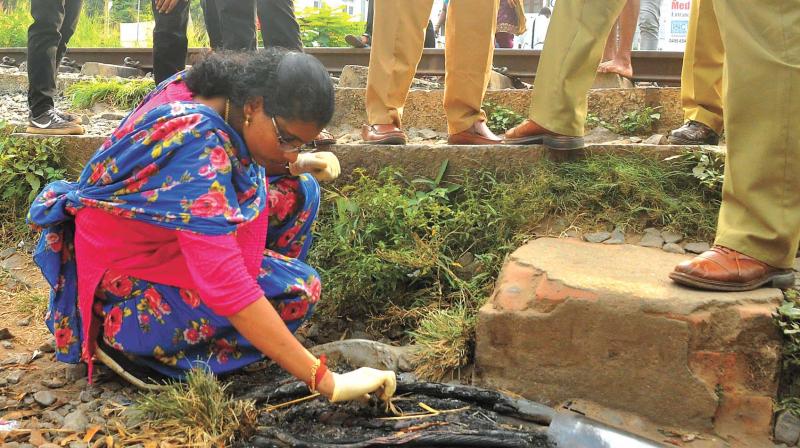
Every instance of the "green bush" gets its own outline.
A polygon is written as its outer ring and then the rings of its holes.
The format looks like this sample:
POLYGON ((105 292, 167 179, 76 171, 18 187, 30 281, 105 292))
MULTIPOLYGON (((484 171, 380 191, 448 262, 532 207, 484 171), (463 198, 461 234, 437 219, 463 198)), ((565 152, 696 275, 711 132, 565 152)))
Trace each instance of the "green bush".
POLYGON ((543 161, 532 166, 527 174, 501 180, 487 172, 475 172, 450 184, 441 178, 408 180, 396 170, 386 169, 377 178, 358 173, 354 184, 326 192, 326 198, 333 206, 322 209, 311 263, 320 269, 326 285, 326 302, 322 307, 338 315, 380 314, 391 305, 409 308, 437 303, 443 306, 460 303, 472 309, 477 308, 488 294, 503 257, 526 237, 538 232, 541 224, 559 219, 586 230, 621 226, 632 231, 655 225, 679 231, 696 238, 708 238, 714 234, 720 197, 719 191, 700 184, 692 175, 694 164, 684 159, 660 161, 630 153, 626 156, 596 155, 578 162, 558 163, 543 161))
POLYGON ((59 139, 30 139, 13 137, 8 134, 9 131, 3 131, 0 135, 0 202, 0 243, 8 244, 18 242, 21 237, 29 233, 24 220, 31 202, 44 185, 52 181, 66 178, 66 172, 62 167, 62 151, 59 139))
POLYGON ((29 4, 27 0, 25 1, 20 1, 17 6, 6 11, 0 11, 0 47, 25 47, 27 44, 27 29, 32 21, 29 10, 29 4))
POLYGON ((345 12, 344 7, 335 9, 323 3, 322 8, 307 8, 297 14, 297 18, 300 25, 302 42, 305 46, 314 47, 344 47, 348 46, 344 39, 347 34, 359 35, 363 33, 365 22, 353 21, 351 16, 345 12))

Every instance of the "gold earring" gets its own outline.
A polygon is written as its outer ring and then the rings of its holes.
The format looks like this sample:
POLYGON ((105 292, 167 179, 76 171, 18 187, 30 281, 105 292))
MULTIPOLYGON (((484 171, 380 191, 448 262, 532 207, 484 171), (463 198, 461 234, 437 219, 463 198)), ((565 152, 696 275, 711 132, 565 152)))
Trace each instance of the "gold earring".
POLYGON ((244 126, 245 124, 245 126, 249 126, 250 122, 250 117, 248 114, 245 118, 244 126))
POLYGON ((226 99, 224 115, 224 120, 227 124, 228 120, 229 113, 230 107, 230 100, 228 99, 226 99))

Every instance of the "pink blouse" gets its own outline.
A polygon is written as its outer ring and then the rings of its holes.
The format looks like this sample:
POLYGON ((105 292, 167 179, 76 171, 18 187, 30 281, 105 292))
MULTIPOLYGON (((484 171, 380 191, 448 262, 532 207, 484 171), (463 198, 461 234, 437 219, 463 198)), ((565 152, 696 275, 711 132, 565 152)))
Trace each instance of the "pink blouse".
MULTIPOLYGON (((255 221, 240 226, 235 235, 211 236, 167 229, 148 223, 117 217, 99 209, 83 208, 76 215, 75 247, 79 282, 79 299, 82 309, 90 309, 96 287, 107 270, 153 282, 195 290, 206 305, 221 316, 234 314, 262 296, 263 292, 256 281, 265 247, 268 222, 266 209, 255 221)), ((135 119, 155 107, 175 101, 193 101, 193 94, 181 80, 170 85, 141 105, 129 116, 127 121, 135 119)))

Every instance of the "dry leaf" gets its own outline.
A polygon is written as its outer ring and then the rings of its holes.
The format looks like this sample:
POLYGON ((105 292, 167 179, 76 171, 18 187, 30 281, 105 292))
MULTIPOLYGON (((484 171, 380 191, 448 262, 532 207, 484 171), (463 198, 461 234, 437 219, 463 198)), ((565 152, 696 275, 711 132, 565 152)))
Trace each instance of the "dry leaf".
POLYGON ((47 442, 42 435, 41 431, 37 430, 32 430, 30 434, 28 443, 37 446, 41 445, 47 442))
POLYGON ((60 441, 59 444, 61 446, 65 446, 71 442, 74 441, 78 441, 79 439, 78 435, 74 433, 69 435, 60 441))
POLYGON ((87 432, 83 439, 83 442, 88 443, 91 441, 94 436, 101 428, 100 426, 94 426, 87 430, 87 432))

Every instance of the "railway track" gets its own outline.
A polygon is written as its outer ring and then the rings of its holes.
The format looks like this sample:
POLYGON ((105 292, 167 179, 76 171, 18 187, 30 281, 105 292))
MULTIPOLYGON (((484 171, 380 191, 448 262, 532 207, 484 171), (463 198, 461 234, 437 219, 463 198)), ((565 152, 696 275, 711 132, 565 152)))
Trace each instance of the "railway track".
MULTIPOLYGON (((656 82, 662 85, 679 85, 683 52, 646 51, 633 51, 632 62, 635 74, 634 81, 656 82)), ((89 61, 121 65, 125 56, 140 61, 143 68, 148 69, 152 68, 152 48, 70 48, 67 55, 81 64, 89 61)), ((494 55, 494 67, 508 67, 508 74, 530 82, 534 79, 541 51, 535 50, 496 49, 494 55)), ((369 49, 338 48, 305 48, 306 53, 316 56, 332 74, 339 74, 345 65, 368 65, 370 54, 369 49)), ((426 49, 418 66, 418 75, 443 75, 445 66, 443 49, 426 49)), ((26 59, 26 49, 18 47, 12 48, 0 48, 0 57, 9 56, 20 62, 26 59)), ((208 49, 202 48, 190 48, 187 60, 189 64, 208 49)))

